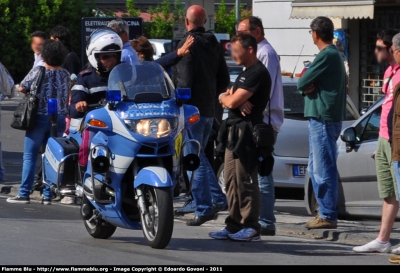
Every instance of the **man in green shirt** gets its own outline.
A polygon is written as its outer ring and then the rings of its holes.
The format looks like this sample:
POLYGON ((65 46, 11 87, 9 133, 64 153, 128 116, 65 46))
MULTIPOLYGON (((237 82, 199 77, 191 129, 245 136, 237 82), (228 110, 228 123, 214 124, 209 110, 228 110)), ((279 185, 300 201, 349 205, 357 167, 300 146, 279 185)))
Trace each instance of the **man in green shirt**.
POLYGON ((337 210, 338 190, 338 174, 336 162, 337 158, 337 147, 336 142, 340 134, 342 126, 342 121, 345 117, 346 101, 346 73, 342 58, 335 45, 333 45, 334 31, 334 27, 333 23, 329 18, 323 17, 318 17, 312 20, 310 33, 312 36, 314 43, 320 51, 310 67, 298 81, 298 88, 302 93, 305 98, 305 117, 309 118, 309 128, 310 132, 309 143, 310 150, 308 171, 312 182, 314 192, 320 208, 317 217, 306 223, 306 227, 310 229, 323 228, 336 228, 338 214, 337 210))

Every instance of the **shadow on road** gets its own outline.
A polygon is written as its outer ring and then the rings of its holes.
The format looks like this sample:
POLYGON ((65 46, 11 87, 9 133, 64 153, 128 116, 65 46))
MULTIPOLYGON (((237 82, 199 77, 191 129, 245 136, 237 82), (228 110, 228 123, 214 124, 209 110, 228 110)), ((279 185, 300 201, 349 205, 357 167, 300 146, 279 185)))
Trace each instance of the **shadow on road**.
MULTIPOLYGON (((306 244, 303 242, 297 242, 290 240, 271 241, 263 237, 261 242, 235 242, 227 240, 218 240, 199 238, 172 238, 170 243, 166 249, 169 250, 187 252, 208 252, 249 253, 259 254, 260 253, 283 253, 286 255, 291 255, 302 256, 306 255, 319 256, 346 256, 350 255, 355 256, 363 255, 350 251, 350 245, 348 250, 342 246, 337 246, 330 244, 329 246, 318 243, 312 243, 306 244), (291 248, 287 248, 289 244, 291 248)), ((136 237, 122 237, 114 236, 107 240, 112 244, 120 243, 146 246, 147 244, 144 238, 136 237)), ((208 229, 203 231, 208 233, 208 229)))

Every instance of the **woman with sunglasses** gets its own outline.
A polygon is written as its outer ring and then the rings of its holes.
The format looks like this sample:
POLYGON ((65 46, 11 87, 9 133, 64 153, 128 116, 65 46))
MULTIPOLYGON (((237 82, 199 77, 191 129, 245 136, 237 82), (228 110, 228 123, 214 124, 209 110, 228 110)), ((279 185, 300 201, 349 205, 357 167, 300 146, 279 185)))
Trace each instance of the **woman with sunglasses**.
MULTIPOLYGON (((97 103, 105 99, 109 75, 112 69, 120 63, 123 44, 121 39, 117 33, 113 30, 108 28, 102 28, 94 31, 89 38, 86 52, 90 66, 78 74, 76 83, 72 88, 72 97, 69 112, 71 118, 82 118, 88 109, 88 105, 97 103)), ((79 165, 81 174, 85 173, 88 161, 89 144, 92 137, 89 131, 85 130, 82 133, 82 140, 79 152, 79 165)))

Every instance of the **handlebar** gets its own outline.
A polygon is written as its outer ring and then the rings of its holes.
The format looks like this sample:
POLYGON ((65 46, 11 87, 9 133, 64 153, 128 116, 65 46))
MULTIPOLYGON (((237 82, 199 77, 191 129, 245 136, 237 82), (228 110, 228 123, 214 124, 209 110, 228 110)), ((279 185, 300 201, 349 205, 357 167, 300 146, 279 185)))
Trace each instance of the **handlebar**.
POLYGON ((105 105, 105 102, 103 101, 99 101, 98 103, 90 104, 87 105, 87 109, 86 112, 88 112, 95 109, 102 107, 106 106, 105 105))

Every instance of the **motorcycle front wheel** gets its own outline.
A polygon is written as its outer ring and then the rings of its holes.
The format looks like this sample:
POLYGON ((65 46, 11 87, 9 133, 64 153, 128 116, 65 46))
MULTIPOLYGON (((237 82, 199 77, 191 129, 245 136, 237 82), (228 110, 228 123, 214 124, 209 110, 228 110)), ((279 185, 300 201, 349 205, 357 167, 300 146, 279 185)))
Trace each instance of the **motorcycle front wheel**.
POLYGON ((146 214, 141 214, 141 220, 143 232, 145 238, 150 247, 157 249, 164 249, 170 242, 172 236, 174 223, 173 200, 172 192, 171 188, 156 188, 146 185, 141 188, 145 198, 146 214))

